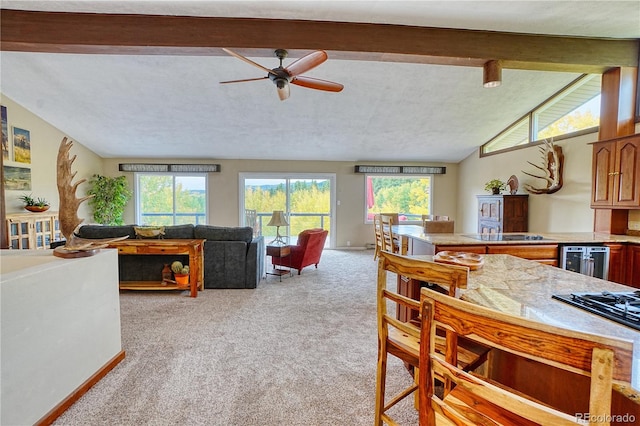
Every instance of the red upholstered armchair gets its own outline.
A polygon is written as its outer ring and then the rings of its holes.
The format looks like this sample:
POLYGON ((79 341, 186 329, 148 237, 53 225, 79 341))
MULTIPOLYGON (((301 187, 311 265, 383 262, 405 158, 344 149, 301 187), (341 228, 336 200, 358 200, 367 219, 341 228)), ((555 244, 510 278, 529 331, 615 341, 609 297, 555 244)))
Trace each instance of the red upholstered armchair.
POLYGON ((272 265, 289 266, 289 260, 291 268, 298 270, 298 275, 300 275, 302 269, 307 266, 315 264, 316 269, 319 262, 328 232, 329 231, 319 228, 315 228, 302 231, 299 233, 298 238, 297 245, 291 245, 291 260, 287 257, 282 258, 278 257, 272 257, 272 265))

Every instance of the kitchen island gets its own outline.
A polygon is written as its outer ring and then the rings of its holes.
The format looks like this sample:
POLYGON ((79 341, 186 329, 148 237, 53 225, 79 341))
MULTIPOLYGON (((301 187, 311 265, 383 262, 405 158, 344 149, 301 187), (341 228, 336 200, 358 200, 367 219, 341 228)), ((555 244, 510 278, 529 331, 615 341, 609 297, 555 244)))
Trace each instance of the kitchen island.
MULTIPOLYGON (((514 315, 573 330, 610 336, 634 341, 634 351, 632 361, 632 373, 628 383, 615 385, 612 413, 633 413, 636 419, 640 421, 640 332, 633 329, 551 298, 555 294, 566 294, 574 292, 611 292, 632 291, 636 289, 509 255, 484 255, 484 266, 470 273, 467 288, 461 290, 461 298, 468 301, 514 315)), ((505 353, 495 353, 489 370, 492 378, 556 406, 562 407, 569 412, 583 412, 589 383, 573 375, 569 377, 555 369, 520 359, 505 353), (543 390, 531 384, 540 382, 529 378, 547 376, 547 384, 543 390), (586 385, 586 392, 576 391, 586 385)), ((403 293, 418 299, 420 283, 412 281, 403 293)), ((431 261, 432 256, 417 256, 431 261)))
POLYGON ((559 266, 562 246, 573 245, 601 245, 609 247, 610 253, 608 280, 640 288, 640 236, 585 232, 581 233, 514 233, 492 234, 455 234, 451 233, 435 234, 426 234, 420 225, 396 225, 393 230, 400 238, 403 253, 414 255, 432 255, 441 251, 463 251, 481 254, 508 254, 554 266, 559 266))

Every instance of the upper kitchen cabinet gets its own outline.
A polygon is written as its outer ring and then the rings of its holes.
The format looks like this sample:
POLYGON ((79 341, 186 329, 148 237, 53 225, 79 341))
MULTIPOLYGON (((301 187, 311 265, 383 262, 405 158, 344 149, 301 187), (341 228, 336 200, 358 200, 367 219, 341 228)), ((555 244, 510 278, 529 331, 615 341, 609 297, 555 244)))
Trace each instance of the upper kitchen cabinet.
POLYGON ((528 232, 528 195, 478 195, 478 233, 526 232, 528 232))
POLYGON ((630 135, 612 140, 597 142, 593 144, 593 152, 592 169, 593 171, 591 208, 640 208, 640 134, 630 135))

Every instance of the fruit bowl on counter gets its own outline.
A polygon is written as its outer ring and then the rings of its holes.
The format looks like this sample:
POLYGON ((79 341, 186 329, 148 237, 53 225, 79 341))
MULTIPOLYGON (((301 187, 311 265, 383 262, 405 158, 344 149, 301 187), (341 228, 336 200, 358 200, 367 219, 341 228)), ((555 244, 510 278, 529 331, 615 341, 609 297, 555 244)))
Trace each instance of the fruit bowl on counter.
POLYGON ((441 251, 434 255, 433 260, 436 262, 468 267, 471 270, 476 270, 481 268, 484 264, 484 258, 482 255, 475 253, 452 251, 441 251))

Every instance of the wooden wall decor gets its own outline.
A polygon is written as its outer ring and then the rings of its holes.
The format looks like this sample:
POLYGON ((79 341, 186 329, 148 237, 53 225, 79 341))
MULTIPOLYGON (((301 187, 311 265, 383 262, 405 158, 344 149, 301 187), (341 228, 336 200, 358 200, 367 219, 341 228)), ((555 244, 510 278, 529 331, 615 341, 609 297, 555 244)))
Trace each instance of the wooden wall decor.
POLYGON ((530 193, 537 194, 551 194, 556 192, 563 187, 563 177, 562 179, 564 158, 561 147, 554 145, 552 140, 550 141, 544 140, 544 143, 539 148, 541 152, 544 166, 539 166, 528 161, 528 163, 544 173, 542 176, 522 171, 526 175, 542 180, 546 182, 546 187, 542 188, 538 188, 528 184, 523 185, 526 190, 530 193))

